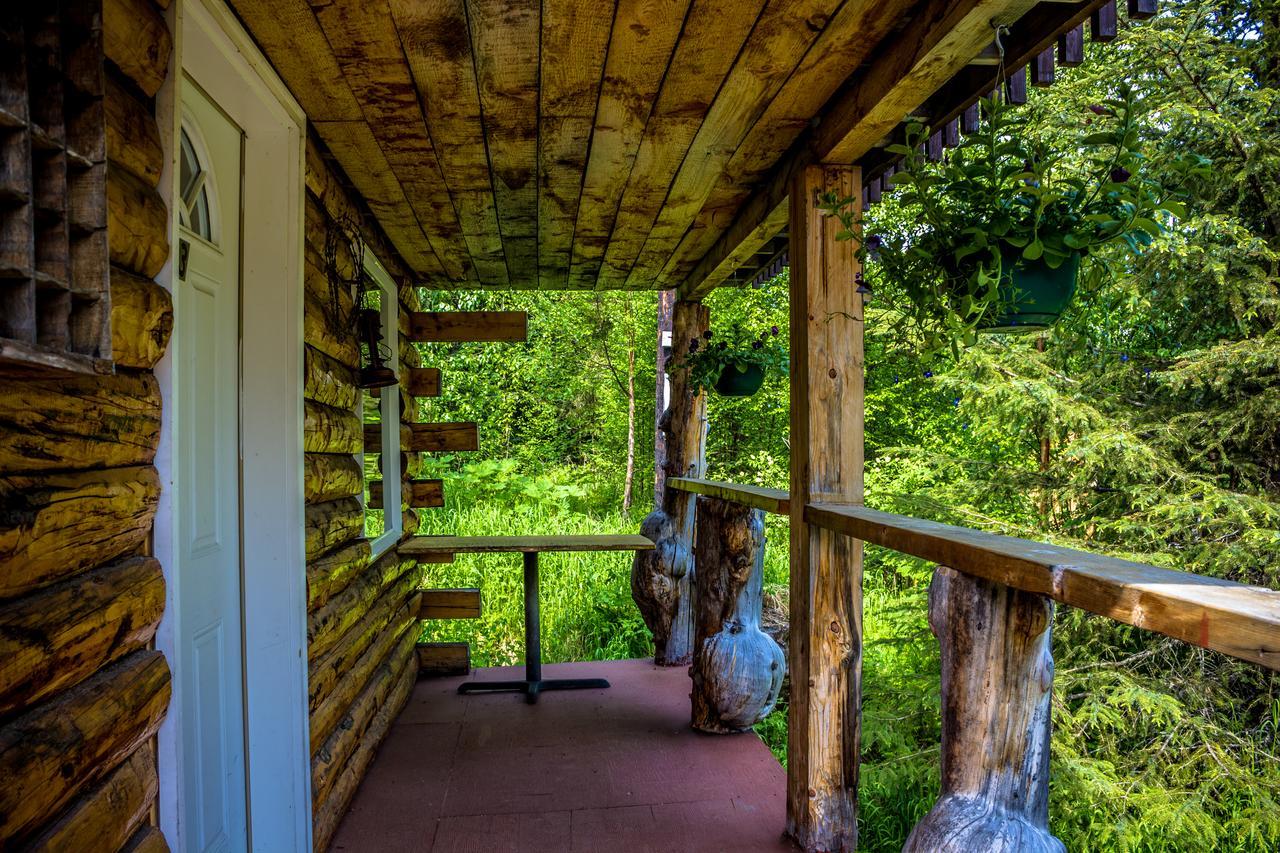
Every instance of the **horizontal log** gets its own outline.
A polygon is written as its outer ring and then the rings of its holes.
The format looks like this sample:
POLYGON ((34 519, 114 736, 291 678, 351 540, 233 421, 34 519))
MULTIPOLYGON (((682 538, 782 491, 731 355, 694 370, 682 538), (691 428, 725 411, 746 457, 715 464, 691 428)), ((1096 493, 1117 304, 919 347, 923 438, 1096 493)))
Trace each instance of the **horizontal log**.
POLYGON ((305 509, 305 546, 308 559, 313 559, 363 534, 364 526, 364 509, 359 500, 352 498, 341 498, 336 500, 307 505, 305 509))
POLYGON ((363 573, 311 614, 308 619, 308 659, 315 659, 337 643, 348 630, 359 621, 360 616, 387 588, 407 578, 415 582, 421 572, 413 562, 401 559, 393 552, 376 561, 363 573))
POLYGON ((523 312, 474 311, 470 312, 415 312, 410 315, 408 340, 419 343, 448 342, 521 342, 527 340, 527 313, 523 312))
POLYGON ((464 642, 451 642, 447 643, 418 643, 416 649, 419 675, 426 677, 465 675, 470 674, 469 645, 464 642))
POLYGON ((163 199, 156 190, 126 170, 107 168, 107 200, 109 253, 111 262, 146 278, 153 278, 160 272, 169 255, 168 230, 168 211, 163 199))
POLYGON ((146 645, 155 632, 164 608, 165 586, 159 562, 149 557, 133 557, 63 582, 0 606, 0 719, 78 683, 106 665, 146 645))
POLYGON ((346 411, 355 411, 361 396, 361 391, 356 385, 356 378, 353 370, 341 362, 310 346, 305 346, 304 351, 304 398, 346 411))
POLYGON ((405 630, 387 655, 364 681, 364 687, 354 699, 339 723, 312 756, 312 802, 323 802, 378 712, 404 678, 404 673, 413 657, 414 636, 412 630, 405 630))
POLYGON ((304 454, 304 498, 307 503, 317 503, 359 495, 363 492, 362 470, 352 455, 319 454, 304 454))
POLYGON ((449 564, 455 562, 455 555, 451 553, 435 553, 416 555, 410 555, 401 553, 402 555, 415 560, 420 564, 424 565, 433 564, 449 564))
POLYGON ((335 330, 325 303, 322 299, 309 292, 304 295, 303 323, 304 327, 304 342, 309 346, 329 356, 350 369, 358 369, 360 360, 358 347, 355 336, 346 331, 339 332, 335 330))
MULTIPOLYGON (((404 481, 402 500, 409 508, 435 508, 444 506, 443 480, 437 479, 404 481)), ((369 483, 370 500, 371 506, 380 507, 385 507, 382 494, 382 481, 373 481, 369 483)))
POLYGON ((423 368, 424 360, 422 355, 418 348, 405 337, 399 338, 399 350, 400 360, 403 366, 412 369, 419 369, 423 368))
POLYGON ((112 353, 116 367, 152 369, 166 351, 173 327, 173 308, 170 292, 154 281, 137 276, 121 268, 112 266, 110 273, 112 353))
POLYGON ((157 380, 150 374, 122 373, 110 376, 89 376, 51 380, 0 380, 0 472, 60 471, 150 464, 154 458, 159 437, 162 400, 157 380))
POLYGON ((404 594, 398 594, 399 608, 379 632, 375 634, 359 656, 350 661, 349 668, 342 673, 335 686, 318 706, 312 709, 310 731, 313 754, 317 753, 321 747, 342 724, 361 690, 375 677, 377 668, 387 660, 395 648, 407 643, 410 648, 416 639, 416 623, 413 612, 408 609, 404 594))
POLYGON ((817 504, 806 507, 805 518, 810 523, 1011 587, 1033 593, 1126 623, 1280 671, 1280 592, 1016 538, 876 511, 864 507, 817 504))
POLYGON ((785 490, 692 478, 672 478, 666 482, 669 487, 678 491, 715 498, 741 505, 763 510, 773 514, 788 515, 790 511, 789 495, 785 490))
POLYGON ((164 18, 151 0, 103 0, 103 48, 106 56, 149 97, 155 96, 167 77, 173 41, 164 18))
POLYGON ((406 376, 403 385, 409 394, 415 397, 439 397, 441 392, 441 377, 440 370, 436 368, 411 368, 406 371, 406 376))
POLYGON ((151 529, 160 493, 158 473, 152 467, 128 467, 97 471, 40 475, 18 475, 0 478, 0 504, 7 510, 0 518, 0 564, 7 568, 0 578, 0 599, 14 597, 48 585, 132 551, 144 542, 151 529))
POLYGON ((107 75, 105 91, 105 129, 107 156, 114 167, 127 169, 149 186, 158 187, 164 164, 164 154, 157 122, 150 108, 119 83, 112 75, 107 75))
POLYGON ((157 796, 158 786, 155 748, 151 740, 143 743, 100 784, 80 798, 50 826, 24 848, 27 853, 65 853, 69 851, 120 850, 149 816, 149 811, 157 796))
POLYGON ((456 589, 422 589, 422 600, 418 615, 419 619, 462 619, 479 618, 482 612, 480 592, 479 588, 460 588, 456 589))
POLYGON ((304 451, 314 453, 355 454, 363 451, 363 424, 354 411, 339 409, 306 399, 304 403, 304 420, 303 425, 304 451))
POLYGON ((120 853, 170 853, 170 848, 161 830, 155 826, 148 825, 140 828, 121 850, 120 853))
MULTIPOLYGON (((349 629, 329 651, 309 663, 308 690, 309 713, 312 718, 312 734, 315 729, 315 715, 327 704, 332 693, 374 641, 388 634, 395 635, 417 617, 405 603, 407 597, 412 598, 413 592, 408 586, 408 582, 403 580, 387 590, 360 616, 357 623, 349 629)), ((314 739, 313 744, 321 743, 323 737, 314 739)))
POLYGON ((155 733, 164 715, 170 696, 170 673, 163 656, 159 651, 138 651, 54 699, 37 707, 0 729, 0 792, 0 837, 16 843, 50 820, 79 793, 108 773, 155 733))
POLYGON ((416 510, 404 510, 402 514, 402 536, 411 536, 417 533, 420 525, 420 520, 416 510))
POLYGON ((322 606, 364 572, 372 556, 369 540, 357 539, 344 546, 316 559, 309 561, 306 567, 308 612, 313 612, 322 606))
POLYGON ((362 738, 359 746, 338 779, 332 786, 328 797, 322 802, 315 802, 313 809, 314 819, 313 840, 314 850, 320 853, 326 850, 378 748, 410 697, 416 678, 413 667, 407 667, 391 696, 380 709, 362 738))
MULTIPOLYGON (((476 423, 458 422, 456 423, 418 423, 402 425, 402 445, 400 449, 411 452, 443 452, 474 451, 478 450, 478 433, 476 423)), ((365 425, 365 452, 381 452, 381 425, 365 425)))

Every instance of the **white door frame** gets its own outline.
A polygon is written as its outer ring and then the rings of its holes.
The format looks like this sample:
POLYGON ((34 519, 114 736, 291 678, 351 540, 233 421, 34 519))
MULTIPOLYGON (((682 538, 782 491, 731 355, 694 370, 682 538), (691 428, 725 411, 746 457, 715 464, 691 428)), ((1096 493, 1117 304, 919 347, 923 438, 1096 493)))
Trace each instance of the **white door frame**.
MULTIPOLYGON (((242 462, 241 571, 249 848, 264 851, 310 851, 312 846, 304 542, 302 348, 305 114, 222 0, 178 0, 166 13, 176 46, 169 76, 157 100, 167 159, 161 190, 170 201, 170 244, 177 246, 177 140, 181 117, 180 92, 186 72, 246 132, 243 167, 245 192, 257 195, 242 204, 240 425, 242 462)), ((184 344, 176 335, 156 371, 165 403, 156 463, 163 487, 155 528, 155 551, 165 570, 168 601, 156 642, 173 666, 180 589, 176 572, 175 479, 181 469, 174 457, 176 369, 184 344)), ((174 850, 187 849, 181 809, 181 729, 186 711, 176 690, 158 737, 160 825, 174 850)), ((158 279, 174 293, 175 251, 158 279)), ((175 300, 175 314, 184 308, 175 300)))

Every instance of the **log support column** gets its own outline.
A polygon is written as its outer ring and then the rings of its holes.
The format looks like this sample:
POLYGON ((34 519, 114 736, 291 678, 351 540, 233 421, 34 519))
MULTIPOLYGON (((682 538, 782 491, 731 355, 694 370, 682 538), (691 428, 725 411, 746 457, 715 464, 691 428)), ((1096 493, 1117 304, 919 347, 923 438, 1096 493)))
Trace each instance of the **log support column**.
POLYGON ((942 782, 940 799, 910 835, 903 851, 1017 850, 1032 853, 1062 853, 1066 848, 1048 831, 1050 704, 1053 667, 1050 644, 1053 603, 1046 598, 939 566, 930 589, 929 621, 941 645, 942 731, 942 782))
POLYGON ((765 542, 763 511, 710 497, 697 498, 695 657, 690 672, 692 679, 692 727, 708 733, 747 732, 774 709, 786 670, 784 653, 777 643, 760 629, 763 588, 765 542))
POLYGON ((861 297, 855 292, 856 257, 854 241, 836 241, 841 225, 818 208, 819 197, 829 189, 842 198, 860 198, 860 172, 857 168, 812 166, 799 171, 790 187, 791 487, 790 649, 791 692, 788 725, 788 831, 806 851, 849 851, 856 847, 862 620, 862 542, 806 524, 803 510, 812 502, 861 504, 863 492, 863 330, 861 297))
MULTIPOLYGON (((655 640, 655 663, 663 666, 689 665, 692 660, 694 632, 693 595, 694 574, 693 545, 695 506, 692 495, 665 487, 660 506, 643 521, 640 533, 656 543, 654 551, 639 552, 634 560, 632 574, 632 594, 655 640)), ((666 478, 702 476, 705 472, 706 412, 705 392, 690 383, 687 370, 671 372, 670 401, 659 425, 665 436, 666 456, 663 468, 666 478)), ((708 329, 710 312, 700 302, 677 301, 673 309, 673 355, 687 353, 689 343, 708 329)))

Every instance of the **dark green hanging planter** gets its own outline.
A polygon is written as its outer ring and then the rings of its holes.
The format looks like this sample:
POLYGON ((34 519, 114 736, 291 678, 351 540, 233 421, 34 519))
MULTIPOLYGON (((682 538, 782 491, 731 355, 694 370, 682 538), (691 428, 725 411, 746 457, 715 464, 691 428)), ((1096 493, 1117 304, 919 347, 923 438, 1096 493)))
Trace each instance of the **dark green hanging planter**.
POLYGON ((714 390, 720 395, 734 397, 741 397, 750 396, 757 392, 762 386, 765 376, 764 368, 758 365, 746 365, 730 364, 725 366, 714 386, 714 390))
POLYGON ((1055 269, 1050 267, 1043 260, 1025 261, 1016 266, 1001 284, 1001 294, 1004 311, 981 326, 980 331, 991 333, 1020 333, 1042 331, 1054 325, 1073 297, 1076 289, 1081 259, 1080 253, 1074 253, 1055 269))

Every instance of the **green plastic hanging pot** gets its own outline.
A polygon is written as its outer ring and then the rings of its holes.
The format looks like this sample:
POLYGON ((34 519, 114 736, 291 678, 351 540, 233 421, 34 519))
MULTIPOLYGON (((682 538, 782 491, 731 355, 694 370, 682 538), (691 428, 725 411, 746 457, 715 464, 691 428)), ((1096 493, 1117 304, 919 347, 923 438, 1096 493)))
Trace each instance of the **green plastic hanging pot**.
POLYGON ((722 396, 741 397, 749 396, 757 392, 762 386, 765 375, 764 368, 758 365, 749 365, 729 364, 724 367, 713 389, 722 396))
POLYGON ((1050 327, 1056 322, 1073 297, 1076 289, 1081 259, 1080 253, 1074 253, 1056 268, 1052 268, 1043 260, 1020 262, 1001 283, 1001 301, 1005 310, 981 326, 981 331, 991 333, 1017 333, 1041 331, 1050 327))

